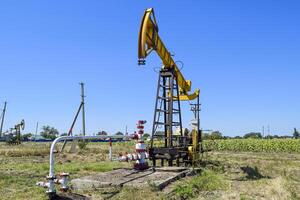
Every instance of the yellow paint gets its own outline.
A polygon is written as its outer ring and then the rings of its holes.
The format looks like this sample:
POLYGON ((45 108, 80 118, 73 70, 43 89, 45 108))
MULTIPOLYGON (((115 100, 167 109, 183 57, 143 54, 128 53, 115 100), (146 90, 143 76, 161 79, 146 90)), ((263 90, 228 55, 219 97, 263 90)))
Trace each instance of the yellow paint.
POLYGON ((143 61, 153 50, 157 52, 163 63, 163 69, 172 68, 174 69, 180 91, 179 99, 183 101, 188 100, 192 100, 198 97, 199 92, 199 88, 191 94, 187 93, 191 91, 191 81, 185 79, 173 59, 170 53, 165 46, 158 34, 158 28, 154 14, 154 9, 150 8, 146 10, 142 19, 139 35, 138 46, 138 58, 143 61))

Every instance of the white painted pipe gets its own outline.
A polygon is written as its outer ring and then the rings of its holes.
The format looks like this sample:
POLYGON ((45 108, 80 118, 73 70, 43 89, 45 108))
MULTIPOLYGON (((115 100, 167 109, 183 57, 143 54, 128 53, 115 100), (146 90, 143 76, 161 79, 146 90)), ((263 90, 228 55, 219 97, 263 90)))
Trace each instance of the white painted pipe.
POLYGON ((112 155, 112 146, 110 146, 109 149, 109 160, 112 161, 113 160, 112 155))
POLYGON ((110 136, 101 135, 97 136, 62 136, 57 138, 52 142, 50 150, 50 166, 48 180, 49 178, 49 188, 48 193, 55 193, 55 189, 53 181, 55 177, 55 173, 54 166, 55 162, 54 161, 54 151, 56 143, 60 142, 58 141, 69 140, 87 140, 106 139, 110 139, 108 138, 117 139, 121 139, 124 137, 122 136, 110 136))
POLYGON ((112 157, 112 141, 110 137, 109 140, 109 159, 111 162, 113 158, 112 157))

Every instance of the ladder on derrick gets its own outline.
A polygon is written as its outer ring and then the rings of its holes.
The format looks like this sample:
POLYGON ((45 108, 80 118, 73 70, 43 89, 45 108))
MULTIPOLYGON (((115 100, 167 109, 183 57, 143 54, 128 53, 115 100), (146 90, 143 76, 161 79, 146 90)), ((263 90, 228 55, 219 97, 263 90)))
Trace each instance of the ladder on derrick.
POLYGON ((159 73, 156 100, 155 106, 151 140, 151 145, 149 151, 150 155, 149 155, 155 168, 157 158, 161 160, 161 165, 163 166, 165 160, 167 160, 169 166, 173 166, 173 160, 177 160, 177 165, 179 165, 179 159, 182 157, 180 151, 187 146, 184 145, 185 137, 182 132, 182 123, 180 103, 179 96, 179 88, 174 70, 175 69, 161 69, 159 73), (154 140, 157 138, 163 139, 165 145, 158 147, 154 147, 154 140), (158 130, 158 127, 163 127, 163 136, 157 134, 158 130), (179 135, 174 135, 174 130, 176 127, 179 128, 179 135))

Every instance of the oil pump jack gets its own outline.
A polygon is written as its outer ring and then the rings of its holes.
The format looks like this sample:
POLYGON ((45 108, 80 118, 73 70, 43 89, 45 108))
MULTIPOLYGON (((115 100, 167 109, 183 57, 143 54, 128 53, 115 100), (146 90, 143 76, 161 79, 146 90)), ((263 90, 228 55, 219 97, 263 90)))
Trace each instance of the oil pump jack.
POLYGON ((199 154, 202 150, 201 143, 201 136, 199 116, 200 107, 199 100, 199 96, 200 90, 198 89, 191 93, 191 81, 185 79, 176 63, 162 41, 158 33, 158 28, 153 9, 149 8, 145 12, 141 23, 138 42, 138 65, 145 65, 145 59, 152 51, 156 52, 160 58, 163 64, 159 72, 155 107, 153 124, 152 128, 151 143, 149 150, 149 157, 153 164, 154 168, 156 165, 156 160, 161 160, 161 166, 164 166, 164 161, 168 161, 168 166, 172 166, 174 161, 176 161, 176 165, 185 164, 183 165, 194 164, 199 160, 199 154), (192 132, 184 135, 182 125, 180 101, 190 101, 196 99, 197 103, 193 105, 192 109, 195 115, 192 132), (158 127, 162 127, 162 134, 158 134, 158 127), (179 134, 175 134, 174 130, 177 126, 179 130, 179 134), (163 146, 158 140, 162 140, 163 146))
POLYGON ((10 129, 10 133, 6 139, 7 140, 6 142, 11 145, 17 145, 21 144, 21 130, 24 130, 25 128, 25 123, 24 118, 20 123, 16 124, 13 128, 10 129))

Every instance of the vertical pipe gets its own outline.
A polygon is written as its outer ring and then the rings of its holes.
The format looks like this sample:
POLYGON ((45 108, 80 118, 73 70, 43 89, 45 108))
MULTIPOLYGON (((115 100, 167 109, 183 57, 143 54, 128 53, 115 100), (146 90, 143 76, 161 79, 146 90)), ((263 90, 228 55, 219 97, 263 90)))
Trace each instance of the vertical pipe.
POLYGON ((179 95, 180 95, 179 92, 179 88, 177 80, 177 77, 175 77, 176 85, 177 100, 178 104, 178 112, 179 116, 180 130, 180 134, 181 138, 183 135, 182 128, 183 130, 182 126, 182 122, 181 109, 179 95))
MULTIPOLYGON (((199 142, 202 143, 202 135, 200 129, 200 100, 199 96, 200 96, 198 93, 197 102, 197 107, 196 112, 197 110, 197 130, 198 134, 199 142)), ((202 147, 202 144, 201 145, 202 147)))
POLYGON ((112 139, 110 136, 109 141, 109 160, 112 161, 112 139))
POLYGON ((170 96, 169 94, 170 99, 168 107, 168 120, 169 136, 169 147, 173 147, 173 129, 172 131, 173 127, 173 97, 174 95, 173 93, 174 89, 173 91, 174 84, 173 86, 174 80, 174 75, 172 71, 170 78, 169 79, 170 96))
MULTIPOLYGON (((174 86, 174 74, 173 70, 170 74, 169 78, 168 82, 169 81, 168 85, 169 87, 169 93, 168 95, 170 99, 168 103, 168 124, 168 148, 172 148, 173 146, 173 106, 174 86)), ((168 166, 172 166, 173 164, 173 157, 172 155, 170 159, 168 159, 168 166)))
MULTIPOLYGON (((167 107, 167 102, 168 96, 166 94, 166 79, 167 78, 163 77, 163 100, 162 98, 163 103, 163 107, 164 113, 163 111, 164 119, 164 123, 167 123, 167 111, 166 113, 167 107)), ((167 147, 168 146, 167 133, 168 132, 167 127, 168 126, 164 125, 165 142, 165 146, 163 147, 167 147)))

